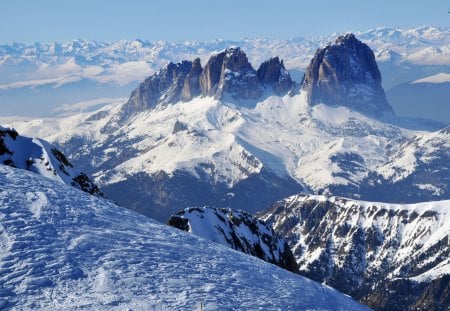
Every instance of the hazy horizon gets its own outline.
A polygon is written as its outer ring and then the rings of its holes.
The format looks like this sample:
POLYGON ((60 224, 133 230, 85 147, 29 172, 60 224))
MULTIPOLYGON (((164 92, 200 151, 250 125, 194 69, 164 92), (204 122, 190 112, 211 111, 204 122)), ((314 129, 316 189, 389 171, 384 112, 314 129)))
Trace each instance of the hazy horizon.
POLYGON ((200 0, 186 1, 177 0, 151 1, 132 0, 120 3, 103 0, 93 1, 82 0, 76 1, 64 1, 46 0, 40 1, 18 0, 4 3, 0 12, 0 34, 1 42, 64 42, 79 38, 88 40, 109 41, 142 39, 152 41, 210 41, 214 39, 237 40, 245 38, 289 39, 297 37, 310 37, 324 36, 335 33, 363 31, 382 26, 388 27, 413 28, 425 25, 431 25, 435 27, 448 27, 450 19, 448 8, 450 4, 446 1, 440 0, 424 4, 420 1, 389 1, 385 0, 374 2, 355 0, 334 1, 326 0, 310 2, 297 0, 264 1, 248 0, 210 1, 206 3, 200 0))

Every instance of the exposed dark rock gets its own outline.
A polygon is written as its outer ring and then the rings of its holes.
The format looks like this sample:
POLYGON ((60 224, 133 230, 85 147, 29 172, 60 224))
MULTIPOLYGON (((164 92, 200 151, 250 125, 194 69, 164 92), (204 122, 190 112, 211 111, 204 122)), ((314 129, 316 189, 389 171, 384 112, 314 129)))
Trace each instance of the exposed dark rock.
POLYGON ((381 84, 381 75, 375 60, 372 50, 365 44, 360 41, 352 34, 348 34, 337 38, 335 42, 317 50, 306 71, 302 85, 302 89, 308 92, 308 103, 313 106, 322 103, 333 106, 344 106, 356 111, 373 116, 381 116, 386 113, 391 114, 393 113, 392 109, 386 100, 385 94, 381 84))
POLYGON ((263 85, 267 87, 271 87, 277 95, 284 95, 292 89, 293 83, 289 73, 284 66, 283 61, 280 61, 278 57, 274 57, 269 60, 262 63, 257 71, 257 76, 259 80, 263 85))
POLYGON ((82 191, 98 196, 103 196, 102 192, 98 187, 86 174, 82 173, 81 173, 73 178, 72 186, 74 186, 79 187, 82 191))
POLYGON ((248 61, 247 57, 243 51, 239 48, 228 48, 225 52, 220 81, 218 91, 215 96, 217 98, 222 98, 228 95, 237 100, 259 99, 262 95, 262 89, 257 77, 256 72, 248 61))
POLYGON ((221 78, 223 62, 225 56, 225 52, 216 54, 212 55, 205 66, 202 73, 200 77, 200 83, 203 96, 215 96, 219 82, 221 78))
POLYGON ((203 208, 188 208, 181 211, 170 217, 167 224, 211 240, 211 241, 225 245, 242 252, 259 258, 293 272, 298 273, 298 267, 291 250, 286 242, 274 233, 273 229, 260 220, 248 213, 227 208, 201 207, 203 208))
MULTIPOLYGON (((134 113, 182 101, 189 101, 198 96, 213 96, 217 99, 230 99, 238 101, 255 100, 262 98, 264 88, 269 88, 279 95, 284 95, 292 89, 294 84, 282 61, 276 57, 262 64, 257 73, 249 62, 245 53, 238 47, 230 47, 224 51, 211 56, 204 68, 202 68, 199 57, 192 62, 186 61, 176 64, 170 63, 164 68, 148 78, 137 88, 133 91, 127 103, 123 105, 118 121, 125 120, 134 113)), ((103 116, 92 116, 89 121, 103 116)))
POLYGON ((175 134, 179 132, 184 131, 188 129, 188 125, 185 123, 178 120, 177 120, 174 125, 174 127, 172 133, 173 134, 175 134))
POLYGON ((190 79, 192 79, 192 83, 188 81, 186 88, 188 89, 184 95, 191 95, 190 92, 195 91, 195 76, 198 70, 198 62, 195 66, 195 71, 192 71, 193 63, 189 61, 185 61, 176 64, 170 63, 157 73, 151 76, 141 83, 140 86, 133 91, 127 103, 122 108, 122 112, 126 116, 132 113, 142 111, 156 107, 158 105, 166 105, 180 101, 182 99, 181 92, 185 85, 186 77, 190 74, 190 79))
POLYGON ((186 76, 184 82, 183 88, 181 94, 181 99, 184 101, 188 101, 202 93, 200 85, 200 76, 203 70, 201 66, 200 59, 196 58, 192 64, 191 70, 186 76))
POLYGON ((246 54, 239 47, 233 47, 225 50, 225 51, 212 56, 206 65, 200 78, 202 91, 202 94, 206 96, 213 96, 219 99, 229 96, 236 100, 259 99, 262 95, 262 90, 261 85, 257 77, 256 72, 248 61, 246 54))

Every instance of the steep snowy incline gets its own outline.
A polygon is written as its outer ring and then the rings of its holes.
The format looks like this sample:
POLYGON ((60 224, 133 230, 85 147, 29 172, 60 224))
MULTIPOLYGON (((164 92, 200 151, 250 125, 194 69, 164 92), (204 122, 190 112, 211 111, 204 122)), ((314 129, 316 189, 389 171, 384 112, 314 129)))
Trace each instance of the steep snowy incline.
POLYGON ((259 218, 272 226, 277 233, 284 236, 292 249, 299 265, 301 274, 305 275, 320 282, 324 282, 377 309, 405 310, 414 307, 429 310, 442 310, 436 307, 440 303, 446 308, 450 307, 449 295, 450 287, 446 281, 450 276, 450 247, 448 241, 450 234, 450 200, 412 204, 392 204, 360 201, 330 196, 296 195, 277 202, 259 218), (430 300, 426 299, 427 295, 435 297, 430 300))
POLYGON ((313 309, 318 310, 365 310, 366 308, 334 290, 257 259, 161 224, 59 183, 22 170, 0 165, 0 309, 98 309, 109 310, 136 309, 140 310, 159 309, 182 310, 199 308, 201 302, 206 310, 278 309, 285 310, 313 309))
POLYGON ((14 167, 31 171, 46 177, 75 187, 94 195, 103 196, 102 192, 99 189, 90 179, 87 175, 76 169, 67 159, 63 153, 49 144, 45 141, 37 138, 32 138, 21 136, 13 129, 4 128, 0 126, 0 163, 14 167))

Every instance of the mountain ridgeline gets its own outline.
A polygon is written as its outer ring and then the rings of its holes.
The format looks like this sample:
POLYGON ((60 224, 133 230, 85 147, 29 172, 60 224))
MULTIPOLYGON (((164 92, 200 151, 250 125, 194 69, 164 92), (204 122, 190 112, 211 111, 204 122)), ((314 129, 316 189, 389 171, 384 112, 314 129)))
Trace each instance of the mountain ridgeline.
POLYGON ((33 172, 46 177, 69 185, 96 196, 102 197, 103 194, 96 184, 84 173, 78 170, 66 157, 62 152, 43 140, 35 138, 31 138, 20 135, 16 130, 9 128, 4 128, 0 126, 0 164, 9 166, 33 172))
POLYGON ((444 125, 422 120, 405 120, 394 116, 381 86, 381 77, 372 51, 353 35, 347 34, 317 50, 300 85, 293 81, 280 58, 272 57, 254 70, 242 48, 233 47, 214 54, 203 65, 199 59, 169 64, 145 80, 132 93, 128 101, 118 106, 108 106, 81 118, 65 136, 57 132, 48 137, 69 156, 73 163, 94 178, 107 196, 122 205, 163 222, 179 210, 191 206, 223 206, 255 213, 276 201, 299 192, 326 193, 363 200, 408 203, 449 198, 448 177, 449 135, 443 130, 444 125))
POLYGON ((281 237, 276 234, 272 228, 254 216, 246 212, 227 208, 202 207, 200 208, 187 208, 178 212, 170 217, 167 224, 173 227, 189 232, 193 234, 242 252, 259 258, 263 260, 295 273, 298 273, 298 266, 288 244, 281 237))
POLYGON ((238 47, 231 47, 222 52, 213 55, 203 69, 198 58, 193 61, 183 61, 176 64, 170 63, 164 68, 148 78, 137 88, 133 91, 127 103, 123 107, 125 114, 143 111, 159 106, 164 106, 182 101, 188 101, 198 96, 212 96, 217 99, 246 100, 257 100, 261 98, 265 91, 273 92, 278 95, 283 95, 292 90, 295 85, 281 60, 277 56, 261 64, 259 69, 255 70, 249 62, 245 53, 238 47))
POLYGON ((368 46, 360 41, 351 33, 337 38, 334 43, 330 43, 316 52, 307 69, 304 77, 300 86, 292 80, 282 61, 278 57, 274 57, 262 63, 257 70, 253 68, 244 52, 238 47, 231 47, 217 54, 213 54, 202 69, 199 57, 192 61, 185 60, 179 63, 170 63, 164 68, 148 78, 137 88, 133 91, 128 101, 122 108, 124 118, 134 113, 183 101, 189 101, 198 96, 212 96, 217 99, 226 100, 244 105, 249 101, 258 101, 265 96, 274 94, 280 96, 297 93, 300 88, 308 93, 308 103, 312 106, 322 103, 332 106, 344 106, 367 115, 378 117, 387 114, 393 114, 393 110, 386 100, 384 91, 381 85, 381 75, 375 60, 374 54, 368 46))
POLYGON ((327 284, 345 293, 377 310, 450 310, 450 287, 449 283, 450 263, 449 259, 450 251, 449 241, 450 225, 449 200, 411 204, 394 204, 358 201, 339 197, 304 195, 296 195, 277 202, 260 216, 261 220, 273 227, 276 233, 285 237, 291 247, 300 269, 300 273, 316 281, 327 284))

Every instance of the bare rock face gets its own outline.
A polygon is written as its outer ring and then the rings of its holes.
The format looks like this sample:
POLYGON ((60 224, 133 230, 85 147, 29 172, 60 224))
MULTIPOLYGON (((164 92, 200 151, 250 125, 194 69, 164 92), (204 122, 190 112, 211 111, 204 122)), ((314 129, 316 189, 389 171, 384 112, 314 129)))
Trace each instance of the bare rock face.
POLYGON ((228 96, 236 100, 259 99, 262 95, 262 88, 255 71, 249 62, 245 53, 239 47, 232 47, 218 54, 212 56, 205 67, 201 77, 201 84, 203 96, 213 96, 218 99, 226 98, 228 96))
POLYGON ((260 220, 248 213, 228 208, 200 207, 202 208, 187 208, 171 216, 167 223, 169 225, 224 245, 242 252, 259 258, 293 272, 298 273, 298 267, 291 250, 286 242, 282 238, 275 234, 272 228, 260 220))
POLYGON ((137 88, 133 91, 127 103, 123 105, 118 119, 119 123, 135 113, 182 101, 187 102, 198 96, 212 96, 217 99, 229 99, 237 101, 256 100, 261 98, 265 89, 269 89, 280 95, 284 95, 292 89, 293 83, 288 72, 285 68, 283 62, 276 57, 262 64, 257 73, 249 62, 245 53, 238 47, 231 47, 222 52, 212 55, 203 69, 199 57, 192 62, 186 60, 176 64, 170 63, 164 68, 148 78, 137 88))
POLYGON ((211 56, 206 65, 200 77, 200 83, 203 96, 214 96, 216 92, 221 77, 223 62, 225 55, 225 51, 211 56))
POLYGON ((391 107, 387 102, 384 91, 381 85, 381 75, 375 60, 374 54, 368 46, 360 41, 352 34, 347 34, 337 38, 335 42, 329 44, 323 48, 317 50, 307 69, 302 85, 302 89, 308 92, 308 103, 313 106, 322 103, 333 106, 343 106, 371 116, 380 116, 394 113, 391 107))
POLYGON ((188 101, 201 94, 200 81, 200 76, 203 70, 201 66, 200 59, 196 58, 192 64, 191 70, 186 76, 184 82, 183 88, 181 94, 181 99, 184 101, 188 101))
POLYGON ((266 87, 272 88, 275 93, 279 95, 284 95, 292 89, 293 83, 289 73, 284 66, 283 61, 278 58, 279 57, 274 57, 269 60, 262 63, 257 71, 257 76, 260 82, 266 87))
POLYGON ((262 95, 262 89, 257 77, 256 72, 248 61, 246 54, 239 48, 228 48, 225 52, 218 92, 216 94, 215 98, 222 98, 227 95, 230 95, 233 99, 238 100, 259 99, 262 95))
POLYGON ((162 105, 164 106, 187 98, 196 90, 195 79, 196 71, 198 71, 199 62, 195 66, 195 72, 192 71, 193 63, 189 61, 185 61, 176 64, 170 63, 157 73, 151 76, 141 83, 141 85, 133 91, 127 103, 123 106, 122 110, 126 112, 135 112, 142 111, 153 108, 158 105, 162 105), (188 75, 192 82, 188 82, 186 86, 185 82, 188 75), (185 96, 183 98, 181 90, 185 88, 186 87, 186 92, 182 92, 185 96))

